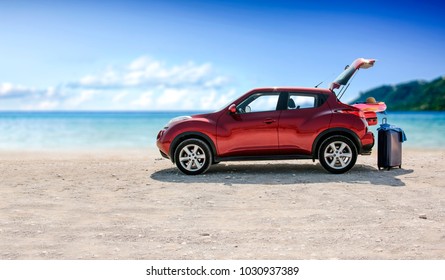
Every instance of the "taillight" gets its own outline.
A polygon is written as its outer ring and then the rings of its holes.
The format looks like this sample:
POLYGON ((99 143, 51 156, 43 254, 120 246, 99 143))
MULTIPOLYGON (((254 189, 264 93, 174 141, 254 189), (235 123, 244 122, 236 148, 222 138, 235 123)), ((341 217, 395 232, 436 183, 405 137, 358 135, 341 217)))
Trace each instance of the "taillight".
POLYGON ((365 118, 365 115, 363 111, 361 110, 344 109, 338 109, 340 110, 336 110, 333 112, 339 113, 352 114, 357 116, 361 118, 365 118))
POLYGON ((369 126, 372 126, 377 125, 378 121, 378 119, 376 118, 367 118, 366 120, 369 126))
POLYGON ((364 114, 366 120, 369 126, 372 126, 377 125, 378 121, 377 117, 376 112, 372 111, 365 111, 364 114))

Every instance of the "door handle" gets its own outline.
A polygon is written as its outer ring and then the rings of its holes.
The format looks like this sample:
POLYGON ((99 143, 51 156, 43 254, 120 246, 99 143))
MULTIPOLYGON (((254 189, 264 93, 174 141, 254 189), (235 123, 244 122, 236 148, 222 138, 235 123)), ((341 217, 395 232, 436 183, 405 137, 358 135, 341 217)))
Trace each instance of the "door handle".
POLYGON ((264 123, 269 124, 276 122, 276 120, 269 118, 268 118, 264 120, 264 123))

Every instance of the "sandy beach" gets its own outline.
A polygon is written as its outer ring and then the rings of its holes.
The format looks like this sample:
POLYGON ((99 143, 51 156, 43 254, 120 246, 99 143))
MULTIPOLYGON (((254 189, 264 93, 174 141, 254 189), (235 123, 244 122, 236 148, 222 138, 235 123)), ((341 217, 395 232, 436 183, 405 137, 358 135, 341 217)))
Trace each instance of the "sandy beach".
POLYGON ((0 151, 0 259, 278 259, 445 259, 445 150, 429 151, 404 149, 402 170, 378 171, 376 165, 376 151, 370 156, 359 156, 356 166, 348 173, 341 175, 327 174, 318 162, 307 161, 241 162, 222 163, 212 167, 204 176, 184 176, 169 161, 161 158, 156 150, 124 151, 53 151, 27 152, 0 151))

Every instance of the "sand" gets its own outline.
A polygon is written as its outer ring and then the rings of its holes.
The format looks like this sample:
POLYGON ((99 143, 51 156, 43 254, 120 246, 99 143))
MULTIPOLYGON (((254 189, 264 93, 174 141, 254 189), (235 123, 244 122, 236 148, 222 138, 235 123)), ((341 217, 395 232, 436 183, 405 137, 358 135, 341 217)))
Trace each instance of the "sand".
POLYGON ((403 168, 389 171, 377 171, 375 155, 359 157, 356 165, 348 174, 334 175, 326 173, 320 165, 311 161, 240 162, 222 163, 212 167, 207 174, 199 176, 183 176, 168 160, 162 159, 156 150, 124 151, 52 151, 26 152, 0 151, 0 259, 242 259, 445 259, 445 150, 427 151, 404 149, 403 168))

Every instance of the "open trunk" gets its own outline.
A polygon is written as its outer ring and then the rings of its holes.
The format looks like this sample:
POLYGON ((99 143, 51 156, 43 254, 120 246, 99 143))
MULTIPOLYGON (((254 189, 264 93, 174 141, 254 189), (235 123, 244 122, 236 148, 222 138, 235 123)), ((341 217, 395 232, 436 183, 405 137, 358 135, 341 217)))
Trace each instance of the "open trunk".
POLYGON ((343 85, 343 86, 347 84, 356 72, 360 69, 365 69, 369 68, 373 66, 375 62, 375 59, 369 59, 359 58, 355 60, 354 60, 351 65, 347 65, 342 73, 331 83, 330 90, 338 89, 339 88, 343 85))
MULTIPOLYGON (((369 59, 359 58, 354 60, 351 65, 347 65, 342 73, 332 82, 330 86, 330 90, 340 89, 339 93, 337 94, 338 100, 342 97, 346 90, 351 79, 354 75, 359 69, 366 69, 371 67, 375 64, 375 59, 369 59), (341 89, 340 88, 342 86, 346 86, 341 89)), ((383 106, 380 101, 380 104, 374 103, 376 104, 366 103, 357 104, 351 105, 363 111, 365 117, 367 121, 368 125, 372 126, 378 123, 376 112, 383 111, 386 109, 386 105, 383 102, 383 106), (375 108, 383 108, 384 104, 384 110, 379 110, 375 108), (381 105, 380 107, 377 105, 381 105)))

